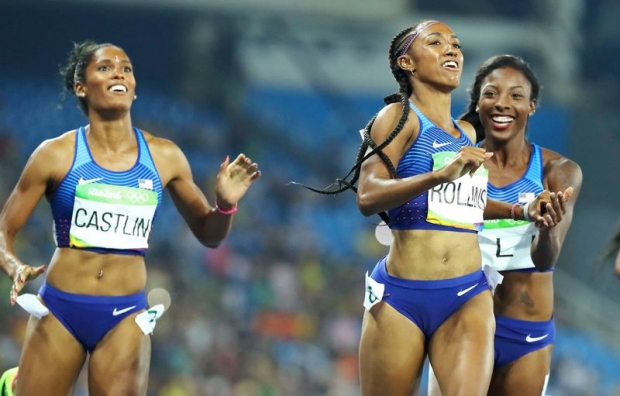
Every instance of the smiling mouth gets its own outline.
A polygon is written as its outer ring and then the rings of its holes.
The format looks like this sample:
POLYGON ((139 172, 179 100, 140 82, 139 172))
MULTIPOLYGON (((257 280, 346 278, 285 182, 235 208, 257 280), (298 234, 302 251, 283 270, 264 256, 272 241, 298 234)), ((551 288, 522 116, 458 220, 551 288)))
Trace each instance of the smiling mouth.
POLYGON ((111 86, 108 90, 111 92, 116 93, 125 93, 127 92, 127 88, 124 86, 119 84, 111 86))
POLYGON ((458 71, 459 69, 458 63, 455 61, 447 61, 442 64, 443 69, 444 68, 453 71, 458 71))
POLYGON ((493 122, 495 124, 502 127, 508 126, 514 119, 513 117, 509 116, 492 116, 491 119, 493 122))

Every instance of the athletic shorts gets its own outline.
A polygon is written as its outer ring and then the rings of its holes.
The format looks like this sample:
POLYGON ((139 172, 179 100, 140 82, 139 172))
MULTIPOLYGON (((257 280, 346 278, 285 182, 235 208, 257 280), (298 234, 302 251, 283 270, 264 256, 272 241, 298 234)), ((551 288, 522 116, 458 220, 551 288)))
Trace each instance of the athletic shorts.
POLYGON ((146 309, 148 305, 145 292, 140 292, 135 294, 123 296, 97 296, 74 294, 61 291, 44 282, 39 291, 39 295, 49 309, 64 326, 81 344, 87 351, 92 352, 100 340, 114 327, 126 317, 133 313, 146 309))
POLYGON ((426 340, 430 338, 441 324, 470 299, 482 292, 489 289, 488 281, 482 270, 477 271, 460 277, 440 280, 411 280, 394 277, 388 274, 386 268, 386 258, 383 258, 375 267, 370 277, 373 282, 374 290, 381 289, 382 293, 372 292, 367 282, 366 298, 372 300, 373 305, 380 300, 384 301, 410 320, 424 333, 426 340))
POLYGON ((555 322, 553 318, 549 321, 537 322, 519 320, 496 315, 495 354, 495 367, 499 367, 508 364, 529 353, 540 349, 554 343, 555 339, 555 322))

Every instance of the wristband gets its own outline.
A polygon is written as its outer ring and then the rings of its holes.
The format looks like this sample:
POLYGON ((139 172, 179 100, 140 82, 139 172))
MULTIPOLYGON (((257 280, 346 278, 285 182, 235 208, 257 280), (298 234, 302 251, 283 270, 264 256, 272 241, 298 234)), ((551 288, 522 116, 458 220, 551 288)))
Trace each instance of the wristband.
POLYGON ((215 209, 220 213, 224 215, 231 215, 238 211, 238 206, 237 204, 233 205, 230 209, 226 210, 224 210, 218 206, 217 201, 216 202, 215 209))
POLYGON ((523 216, 526 222, 531 222, 531 219, 528 212, 531 201, 522 205, 523 211, 523 216))

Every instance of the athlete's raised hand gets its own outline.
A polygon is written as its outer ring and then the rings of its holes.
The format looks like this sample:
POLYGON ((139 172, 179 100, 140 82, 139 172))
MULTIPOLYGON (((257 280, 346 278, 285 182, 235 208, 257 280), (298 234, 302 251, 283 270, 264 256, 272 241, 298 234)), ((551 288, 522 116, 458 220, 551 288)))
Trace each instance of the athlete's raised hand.
POLYGON ((530 203, 527 208, 529 219, 534 222, 536 227, 540 230, 546 230, 554 227, 562 221, 563 216, 566 212, 566 205, 573 193, 573 188, 569 187, 565 191, 553 192, 546 190, 537 196, 535 200, 530 203))
POLYGON ((257 169, 259 164, 253 163, 251 159, 243 154, 239 154, 235 160, 230 162, 228 155, 220 166, 216 183, 216 194, 217 204, 226 209, 234 207, 243 196, 252 183, 261 176, 261 171, 257 169))
POLYGON ((13 283, 10 293, 10 304, 14 305, 18 295, 28 281, 36 278, 44 272, 46 268, 45 266, 33 267, 27 265, 21 264, 17 269, 14 274, 12 279, 13 283))
POLYGON ((442 168, 437 171, 441 173, 443 181, 453 181, 467 174, 473 176, 477 169, 488 159, 493 156, 493 152, 486 152, 486 150, 482 148, 470 146, 463 146, 456 154, 453 159, 442 168))

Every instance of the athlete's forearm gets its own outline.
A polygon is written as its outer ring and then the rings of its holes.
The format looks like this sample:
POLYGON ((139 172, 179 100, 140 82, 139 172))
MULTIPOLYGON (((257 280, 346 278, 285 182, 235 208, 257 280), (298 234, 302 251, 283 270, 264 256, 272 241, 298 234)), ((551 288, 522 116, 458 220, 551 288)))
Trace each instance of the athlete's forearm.
POLYGON ((0 268, 12 279, 20 266, 22 265, 13 252, 12 243, 6 241, 9 239, 6 236, 4 231, 0 231, 0 268))
POLYGON ((554 229, 544 230, 539 232, 532 243, 531 248, 531 258, 534 264, 539 271, 545 271, 554 266, 560 254, 562 243, 558 232, 554 229))
MULTIPOLYGON (((505 219, 509 219, 513 218, 512 215, 513 205, 509 203, 504 202, 491 199, 488 199, 484 212, 484 219, 487 220, 505 219)), ((520 205, 515 205, 514 210, 514 219, 519 220, 525 220, 524 216, 523 207, 520 205)))
POLYGON ((221 242, 225 239, 230 232, 232 226, 234 214, 226 214, 214 208, 206 217, 199 235, 196 235, 200 242, 205 246, 211 248, 215 248, 219 246, 221 242))
POLYGON ((357 196, 357 204, 361 213, 366 216, 370 216, 402 205, 417 196, 429 190, 443 182, 438 172, 430 172, 401 179, 382 179, 376 178, 373 180, 369 179, 360 184, 357 196))

